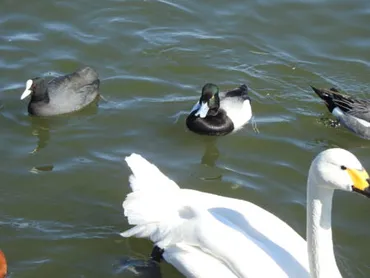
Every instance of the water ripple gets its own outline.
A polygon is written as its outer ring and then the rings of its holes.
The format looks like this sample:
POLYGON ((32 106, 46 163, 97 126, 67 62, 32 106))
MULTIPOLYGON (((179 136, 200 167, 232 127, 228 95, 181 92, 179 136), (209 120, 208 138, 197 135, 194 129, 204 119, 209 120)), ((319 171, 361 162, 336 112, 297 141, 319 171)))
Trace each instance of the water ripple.
POLYGON ((44 24, 44 27, 49 30, 54 31, 62 32, 84 43, 89 44, 99 43, 105 40, 106 38, 107 37, 93 35, 86 33, 83 32, 72 26, 71 25, 59 22, 48 22, 44 24))
MULTIPOLYGON (((121 210, 122 199, 129 192, 127 179, 129 172, 123 158, 132 152, 138 152, 149 158, 167 174, 182 186, 252 201, 277 214, 303 235, 305 227, 305 183, 310 161, 321 150, 331 147, 343 147, 356 153, 366 166, 370 163, 370 149, 366 142, 342 128, 329 128, 321 118, 332 117, 308 85, 334 86, 357 96, 368 97, 369 40, 368 35, 368 17, 370 9, 367 1, 324 1, 262 0, 245 2, 167 0, 47 1, 29 2, 4 0, 0 12, 0 125, 2 129, 0 152, 2 157, 0 199, 2 203, 1 248, 11 254, 13 276, 46 277, 52 273, 55 277, 97 277, 112 276, 112 262, 121 256, 131 254, 144 257, 150 253, 151 243, 147 241, 121 239, 117 233, 129 227, 121 210), (106 100, 79 113, 47 119, 27 116, 27 101, 18 100, 26 79, 36 76, 52 78, 88 64, 97 69, 101 78, 101 92, 106 100), (249 85, 255 120, 258 124, 259 134, 249 125, 233 135, 211 139, 191 133, 185 126, 186 115, 199 97, 202 84, 214 81, 222 91, 244 83, 249 85)), ((336 202, 346 210, 333 211, 333 229, 339 258, 358 262, 355 267, 347 265, 355 277, 368 277, 367 251, 360 239, 369 229, 366 219, 366 202, 339 194, 336 202)), ((164 277, 179 277, 173 268, 161 268, 164 277)), ((124 273, 129 278, 134 274, 124 273)))

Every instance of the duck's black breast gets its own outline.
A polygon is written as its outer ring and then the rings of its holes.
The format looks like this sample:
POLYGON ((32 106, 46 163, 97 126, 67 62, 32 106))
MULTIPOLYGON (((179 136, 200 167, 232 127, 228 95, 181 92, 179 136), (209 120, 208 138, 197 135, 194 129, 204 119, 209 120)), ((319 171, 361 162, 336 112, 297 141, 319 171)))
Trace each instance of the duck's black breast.
POLYGON ((199 134, 203 135, 207 135, 216 136, 225 135, 233 131, 234 127, 233 123, 223 110, 220 110, 217 115, 213 116, 209 116, 202 118, 195 116, 196 111, 194 111, 187 117, 186 122, 187 127, 192 131, 199 134))

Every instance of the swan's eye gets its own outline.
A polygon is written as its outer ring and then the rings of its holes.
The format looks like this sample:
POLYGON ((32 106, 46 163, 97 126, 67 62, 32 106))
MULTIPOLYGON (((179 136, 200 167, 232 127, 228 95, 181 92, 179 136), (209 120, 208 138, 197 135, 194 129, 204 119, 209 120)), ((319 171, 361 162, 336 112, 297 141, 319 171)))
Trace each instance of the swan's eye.
POLYGON ((346 170, 348 168, 342 165, 341 168, 342 170, 346 170))

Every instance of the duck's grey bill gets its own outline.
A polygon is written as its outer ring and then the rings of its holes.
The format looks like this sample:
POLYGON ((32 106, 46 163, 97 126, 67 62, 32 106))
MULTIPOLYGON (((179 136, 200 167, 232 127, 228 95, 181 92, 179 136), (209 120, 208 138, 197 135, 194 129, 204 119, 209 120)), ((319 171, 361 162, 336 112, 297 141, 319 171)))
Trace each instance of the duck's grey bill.
POLYGON ((200 118, 204 118, 206 117, 209 110, 208 104, 206 103, 202 103, 198 111, 197 112, 196 114, 195 112, 195 116, 199 116, 200 118))

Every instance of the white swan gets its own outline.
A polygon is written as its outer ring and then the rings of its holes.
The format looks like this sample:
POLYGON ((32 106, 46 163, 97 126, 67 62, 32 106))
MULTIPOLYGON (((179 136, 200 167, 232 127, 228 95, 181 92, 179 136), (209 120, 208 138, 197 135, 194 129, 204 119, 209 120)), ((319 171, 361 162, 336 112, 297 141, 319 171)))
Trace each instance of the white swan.
POLYGON ((180 189, 177 184, 160 172, 158 168, 137 154, 125 158, 133 173, 130 177, 130 185, 133 192, 128 194, 123 204, 124 211, 130 224, 136 226, 121 234, 124 237, 150 238, 163 252, 162 257, 187 277, 213 278, 218 277, 226 278, 245 277, 297 277, 334 278, 341 277, 334 256, 331 227, 331 209, 334 190, 339 189, 351 192, 354 191, 370 197, 369 176, 355 156, 344 149, 329 149, 319 154, 312 163, 309 172, 307 186, 307 242, 282 220, 265 210, 249 202, 188 189, 180 189))

